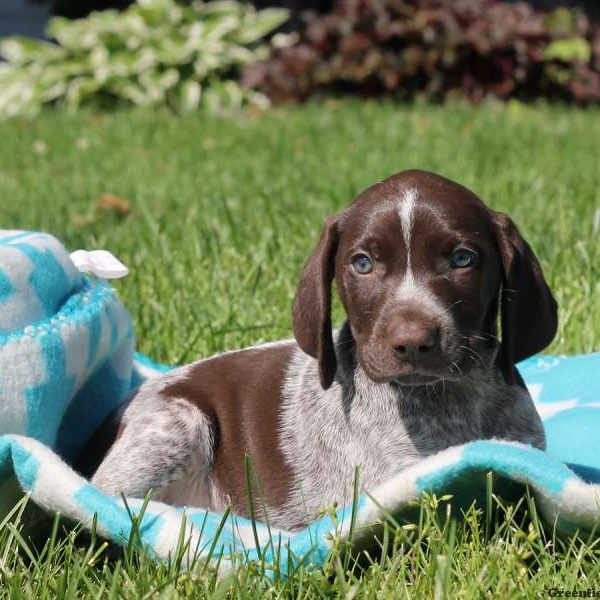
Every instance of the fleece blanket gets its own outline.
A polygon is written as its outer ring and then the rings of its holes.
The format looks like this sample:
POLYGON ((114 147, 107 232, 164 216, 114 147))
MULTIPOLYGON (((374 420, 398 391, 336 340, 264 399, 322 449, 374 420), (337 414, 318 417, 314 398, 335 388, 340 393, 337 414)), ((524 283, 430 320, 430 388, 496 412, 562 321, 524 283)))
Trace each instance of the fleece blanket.
POLYGON ((508 491, 527 485, 536 497, 543 518, 563 533, 593 530, 600 516, 600 354, 565 357, 539 356, 518 365, 544 422, 549 446, 545 452, 505 441, 480 441, 450 448, 424 460, 357 498, 353 505, 331 511, 302 531, 287 532, 228 513, 215 514, 198 507, 180 507, 130 498, 110 497, 92 486, 69 467, 96 426, 145 379, 169 370, 136 353, 131 319, 106 278, 123 275, 122 265, 107 254, 68 253, 54 237, 36 232, 0 231, 0 510, 6 513, 24 491, 43 510, 59 513, 90 528, 92 522, 99 534, 124 545, 134 533, 156 559, 169 558, 185 537, 196 557, 219 560, 222 567, 232 560, 262 560, 276 565, 280 573, 298 563, 322 566, 334 541, 351 537, 357 546, 368 545, 380 523, 391 515, 400 519, 421 494, 452 495, 457 504, 466 506, 485 493, 487 475, 491 470, 508 491))

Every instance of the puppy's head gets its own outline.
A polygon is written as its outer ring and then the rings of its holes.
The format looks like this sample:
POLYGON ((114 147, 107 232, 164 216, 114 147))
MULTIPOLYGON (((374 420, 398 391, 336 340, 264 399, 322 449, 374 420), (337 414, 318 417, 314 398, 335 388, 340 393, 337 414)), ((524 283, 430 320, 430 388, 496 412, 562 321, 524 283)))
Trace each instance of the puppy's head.
POLYGON ((476 365, 487 369, 495 360, 507 382, 516 382, 515 363, 538 352, 550 343, 557 330, 557 305, 545 281, 537 259, 508 216, 489 210, 479 198, 462 186, 440 176, 422 171, 404 171, 364 191, 348 209, 326 221, 319 243, 304 268, 293 306, 293 331, 302 350, 318 359, 322 386, 328 388, 336 375, 336 361, 331 322, 331 286, 334 279, 356 344, 356 358, 366 375, 376 382, 396 382, 402 385, 418 385, 460 378, 476 365), (500 308, 502 341, 498 343, 497 321, 500 308))

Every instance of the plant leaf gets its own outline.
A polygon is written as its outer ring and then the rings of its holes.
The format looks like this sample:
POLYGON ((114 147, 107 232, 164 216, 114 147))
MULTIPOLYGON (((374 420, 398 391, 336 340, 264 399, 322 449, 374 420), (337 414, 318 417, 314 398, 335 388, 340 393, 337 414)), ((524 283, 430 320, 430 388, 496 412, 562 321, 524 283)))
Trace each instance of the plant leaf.
POLYGON ((65 51, 58 45, 43 41, 22 36, 3 37, 0 41, 0 55, 13 65, 20 65, 35 62, 44 64, 65 57, 65 51))
POLYGON ((569 62, 576 61, 584 63, 589 63, 591 56, 591 48, 589 42, 583 38, 571 38, 569 39, 562 39, 556 40, 548 45, 544 51, 544 59, 547 61, 558 60, 564 62, 569 62))

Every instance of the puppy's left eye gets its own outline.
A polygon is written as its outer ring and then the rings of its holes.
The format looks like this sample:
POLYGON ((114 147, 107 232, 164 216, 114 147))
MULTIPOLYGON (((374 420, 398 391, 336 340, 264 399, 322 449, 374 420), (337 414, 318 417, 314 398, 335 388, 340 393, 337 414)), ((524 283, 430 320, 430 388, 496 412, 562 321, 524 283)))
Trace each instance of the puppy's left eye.
POLYGON ((478 257, 477 253, 469 249, 463 248, 456 248, 453 252, 450 258, 450 266, 453 268, 465 268, 474 265, 478 257))
POLYGON ((354 270, 360 274, 367 274, 371 272, 373 268, 372 262, 370 258, 364 254, 358 254, 353 258, 352 263, 354 270))

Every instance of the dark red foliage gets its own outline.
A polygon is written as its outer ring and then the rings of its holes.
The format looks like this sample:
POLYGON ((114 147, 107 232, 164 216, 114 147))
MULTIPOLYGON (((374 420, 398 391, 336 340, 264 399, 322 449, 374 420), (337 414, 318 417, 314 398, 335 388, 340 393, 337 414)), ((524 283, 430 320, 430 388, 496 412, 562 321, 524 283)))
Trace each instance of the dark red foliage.
POLYGON ((559 98, 583 103, 600 101, 600 24, 576 9, 561 8, 548 12, 541 11, 524 2, 507 3, 497 0, 337 0, 331 12, 324 15, 306 14, 297 42, 290 46, 276 50, 270 60, 248 68, 245 74, 245 84, 263 91, 275 100, 302 100, 317 94, 355 93, 365 96, 395 95, 406 99, 422 94, 435 100, 457 95, 477 102, 485 97, 530 99, 537 97, 559 98))

